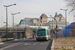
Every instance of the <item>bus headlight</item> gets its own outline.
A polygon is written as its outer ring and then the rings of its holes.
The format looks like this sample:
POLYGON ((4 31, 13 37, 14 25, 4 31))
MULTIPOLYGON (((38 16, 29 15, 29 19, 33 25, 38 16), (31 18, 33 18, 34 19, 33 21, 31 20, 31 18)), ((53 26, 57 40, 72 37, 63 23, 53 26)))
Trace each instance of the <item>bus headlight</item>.
POLYGON ((37 38, 38 38, 38 37, 37 36, 37 38))
POLYGON ((45 36, 44 38, 46 38, 45 36))

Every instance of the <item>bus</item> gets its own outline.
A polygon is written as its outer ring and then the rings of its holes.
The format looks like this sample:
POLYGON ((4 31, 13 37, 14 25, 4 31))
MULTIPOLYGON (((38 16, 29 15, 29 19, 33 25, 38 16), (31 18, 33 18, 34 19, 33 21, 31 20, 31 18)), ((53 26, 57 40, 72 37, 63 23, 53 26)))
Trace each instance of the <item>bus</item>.
POLYGON ((50 34, 50 30, 49 29, 39 28, 41 29, 36 29, 36 39, 37 41, 42 40, 50 40, 51 36, 50 34))

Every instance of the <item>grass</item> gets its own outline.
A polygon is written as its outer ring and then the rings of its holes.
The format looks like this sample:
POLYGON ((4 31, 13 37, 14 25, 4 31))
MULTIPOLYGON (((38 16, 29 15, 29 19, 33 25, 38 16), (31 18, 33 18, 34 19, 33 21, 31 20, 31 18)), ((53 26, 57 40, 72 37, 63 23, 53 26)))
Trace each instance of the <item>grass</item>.
POLYGON ((75 49, 71 49, 61 48, 56 48, 53 50, 75 50, 75 49))
POLYGON ((68 49, 64 48, 55 48, 55 50, 71 50, 75 50, 75 37, 68 37, 66 38, 60 38, 54 39, 54 46, 57 47, 73 47, 71 48, 66 48, 68 49), (72 48, 73 48, 74 49, 72 49, 72 48))

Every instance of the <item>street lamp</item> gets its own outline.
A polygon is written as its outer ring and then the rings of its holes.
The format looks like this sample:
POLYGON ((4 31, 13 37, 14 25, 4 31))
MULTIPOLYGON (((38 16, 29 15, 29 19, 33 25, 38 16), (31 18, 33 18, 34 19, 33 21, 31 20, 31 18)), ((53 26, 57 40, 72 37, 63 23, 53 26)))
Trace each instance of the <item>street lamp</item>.
POLYGON ((51 14, 50 16, 52 19, 52 34, 53 32, 53 18, 51 14))
POLYGON ((24 21, 25 25, 25 38, 27 38, 26 33, 26 27, 27 29, 26 24, 26 17, 25 19, 25 23, 24 21))
POLYGON ((52 31, 53 29, 53 18, 51 14, 50 16, 52 19, 52 31))
POLYGON ((14 37, 14 15, 19 14, 21 13, 19 12, 15 13, 11 13, 12 17, 12 21, 13 33, 13 39, 14 37))
POLYGON ((9 7, 17 4, 12 4, 10 5, 4 5, 2 6, 6 7, 6 33, 7 35, 6 40, 8 40, 8 14, 7 7, 9 7))
POLYGON ((57 20, 55 20, 56 22, 56 30, 55 28, 56 32, 56 39, 57 37, 57 31, 58 25, 57 24, 57 20))
POLYGON ((14 29, 14 15, 19 14, 21 13, 19 12, 17 13, 11 13, 12 17, 12 26, 14 29))
POLYGON ((67 10, 69 9, 61 9, 59 10, 64 10, 65 12, 65 19, 66 31, 66 38, 67 36, 67 10))

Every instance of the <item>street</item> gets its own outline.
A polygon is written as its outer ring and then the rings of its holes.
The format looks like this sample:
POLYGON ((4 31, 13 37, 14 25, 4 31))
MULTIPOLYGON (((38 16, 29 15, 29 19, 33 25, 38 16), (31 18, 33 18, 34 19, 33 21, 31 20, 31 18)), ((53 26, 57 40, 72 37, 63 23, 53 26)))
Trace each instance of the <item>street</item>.
POLYGON ((50 41, 52 40, 46 41, 37 41, 34 39, 30 39, 28 40, 22 40, 12 41, 6 42, 2 45, 0 45, 0 50, 48 50, 48 48, 50 48, 49 44, 50 46, 50 41))

